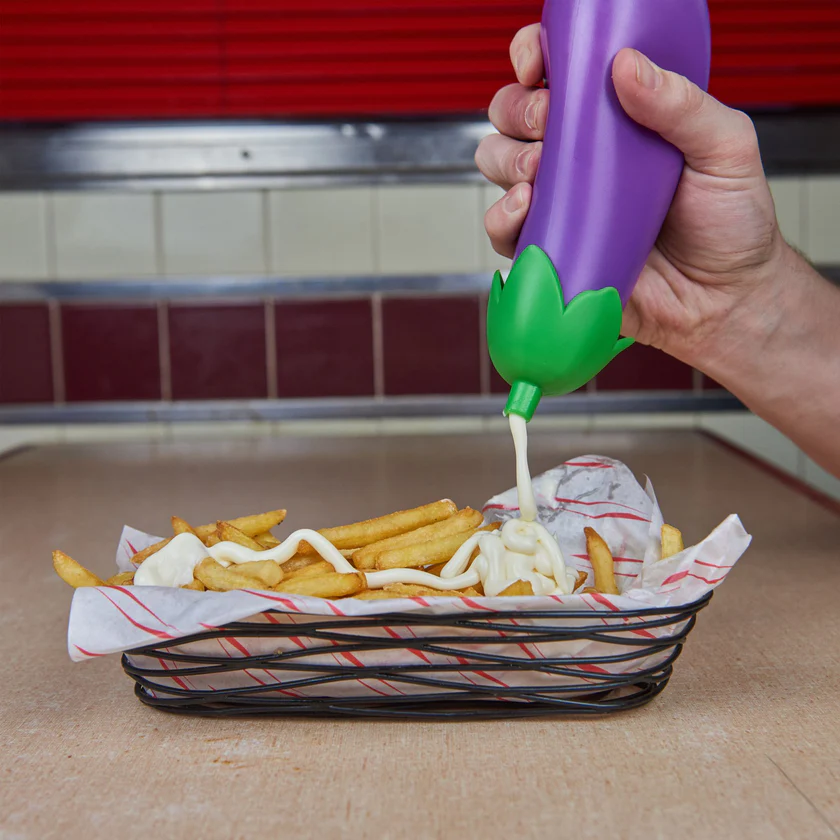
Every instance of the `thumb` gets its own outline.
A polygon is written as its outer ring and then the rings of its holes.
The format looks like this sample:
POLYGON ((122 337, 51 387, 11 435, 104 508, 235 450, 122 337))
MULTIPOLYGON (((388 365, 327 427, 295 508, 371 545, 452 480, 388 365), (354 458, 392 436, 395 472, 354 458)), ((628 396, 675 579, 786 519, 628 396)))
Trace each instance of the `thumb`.
POLYGON ((623 49, 613 63, 613 80, 617 95, 626 113, 639 124, 656 132, 683 152, 687 165, 699 172, 720 177, 748 177, 763 174, 755 127, 746 114, 726 107, 683 76, 660 68, 635 49, 623 49))

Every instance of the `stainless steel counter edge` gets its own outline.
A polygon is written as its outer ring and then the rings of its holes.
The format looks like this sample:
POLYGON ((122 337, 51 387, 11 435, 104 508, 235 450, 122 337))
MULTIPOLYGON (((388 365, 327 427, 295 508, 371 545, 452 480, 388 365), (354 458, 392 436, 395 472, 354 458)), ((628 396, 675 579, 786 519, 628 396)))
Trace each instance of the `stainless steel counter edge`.
MULTIPOLYGON (((82 189, 207 190, 360 183, 481 180, 474 163, 474 153, 481 138, 495 131, 485 117, 476 115, 436 120, 283 122, 278 121, 196 122, 144 122, 0 125, 0 190, 82 189)), ((840 109, 798 109, 753 113, 767 173, 775 175, 823 174, 840 172, 840 149, 835 139, 840 133, 840 109)))
MULTIPOLYGON (((506 401, 504 396, 461 396, 457 397, 410 397, 334 399, 308 399, 232 401, 90 403, 51 405, 28 405, 0 407, 0 424, 200 422, 207 421, 274 421, 308 419, 351 419, 501 416, 506 401)), ((653 412, 658 413, 734 411, 744 408, 734 396, 722 391, 703 394, 680 392, 624 392, 578 395, 544 400, 540 408, 541 415, 579 415, 653 412)))

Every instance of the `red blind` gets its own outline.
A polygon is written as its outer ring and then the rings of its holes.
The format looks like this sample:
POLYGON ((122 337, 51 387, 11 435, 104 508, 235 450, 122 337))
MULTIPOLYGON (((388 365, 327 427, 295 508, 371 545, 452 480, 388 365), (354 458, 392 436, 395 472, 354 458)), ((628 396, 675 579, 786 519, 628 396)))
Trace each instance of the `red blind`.
MULTIPOLYGON (((118 0, 0 0, 0 119, 84 119, 369 116, 395 114, 449 114, 481 111, 497 88, 511 79, 506 47, 517 28, 538 19, 542 0, 118 0)), ((738 107, 789 105, 840 105, 840 0, 710 0, 714 31, 713 93, 738 107)))

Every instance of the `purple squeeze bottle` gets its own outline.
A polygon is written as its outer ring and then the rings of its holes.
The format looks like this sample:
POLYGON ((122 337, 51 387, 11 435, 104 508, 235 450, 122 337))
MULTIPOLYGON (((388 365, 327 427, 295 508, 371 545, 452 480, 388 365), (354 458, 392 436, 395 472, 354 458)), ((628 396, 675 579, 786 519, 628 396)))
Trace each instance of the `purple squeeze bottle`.
POLYGON ((633 340, 620 338, 621 316, 670 208, 685 162, 681 151, 630 119, 620 105, 611 79, 613 60, 622 47, 636 48, 662 68, 680 73, 705 89, 709 79, 711 42, 707 0, 545 0, 542 21, 542 43, 550 101, 542 155, 531 204, 508 280, 503 283, 499 272, 493 280, 487 319, 488 348, 495 367, 512 389, 506 410, 530 420, 542 396, 567 394, 585 385, 633 340))

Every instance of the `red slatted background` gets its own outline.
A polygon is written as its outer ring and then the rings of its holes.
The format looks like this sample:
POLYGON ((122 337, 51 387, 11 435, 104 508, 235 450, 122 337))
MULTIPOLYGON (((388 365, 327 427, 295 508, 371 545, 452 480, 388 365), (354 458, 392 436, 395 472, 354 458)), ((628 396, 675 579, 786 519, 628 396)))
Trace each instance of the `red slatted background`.
MULTIPOLYGON (((460 113, 481 111, 499 86, 511 79, 506 47, 517 28, 538 18, 542 0, 44 0, 0 0, 0 119, 73 119, 282 117, 460 113)), ((791 105, 840 105, 840 0, 711 0, 714 34, 713 93, 739 107, 791 105)))

